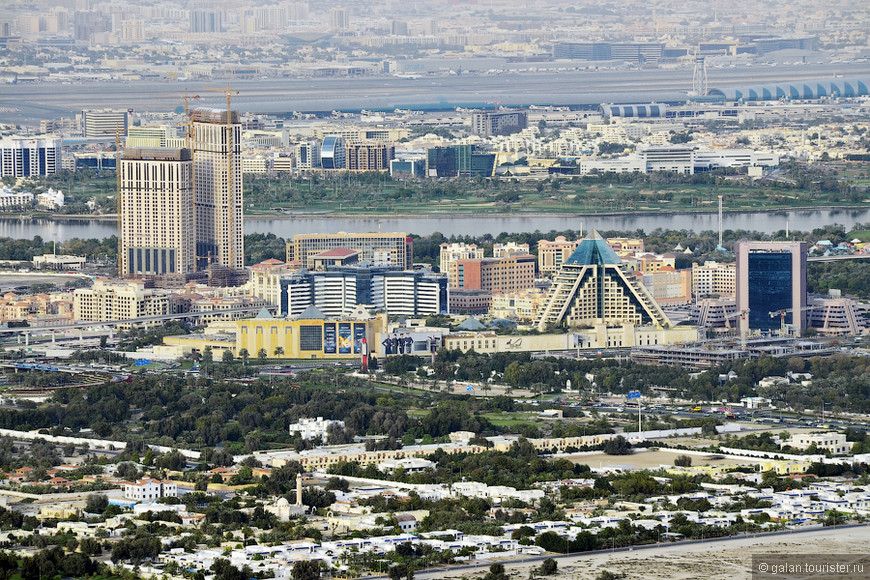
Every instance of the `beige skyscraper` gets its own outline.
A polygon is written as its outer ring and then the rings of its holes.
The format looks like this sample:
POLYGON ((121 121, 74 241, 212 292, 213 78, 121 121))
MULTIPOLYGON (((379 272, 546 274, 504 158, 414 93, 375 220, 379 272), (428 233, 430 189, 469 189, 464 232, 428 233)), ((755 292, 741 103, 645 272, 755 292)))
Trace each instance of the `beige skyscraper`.
POLYGON ((119 272, 120 276, 137 275, 159 275, 173 273, 188 274, 195 270, 195 248, 193 202, 193 162, 190 149, 152 148, 148 149, 125 149, 120 160, 119 199, 119 272))
POLYGON ((238 112, 219 109, 196 108, 191 113, 191 138, 195 179, 195 216, 197 268, 202 269, 213 263, 233 269, 242 269, 244 264, 242 175, 241 166, 241 125, 238 112))

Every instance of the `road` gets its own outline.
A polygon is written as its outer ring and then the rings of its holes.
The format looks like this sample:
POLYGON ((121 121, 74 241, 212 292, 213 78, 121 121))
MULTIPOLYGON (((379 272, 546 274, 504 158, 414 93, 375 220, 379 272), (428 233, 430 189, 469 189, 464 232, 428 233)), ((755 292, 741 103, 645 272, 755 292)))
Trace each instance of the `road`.
MULTIPOLYGON (((538 104, 571 105, 595 105, 605 102, 684 101, 692 83, 692 69, 626 69, 620 70, 595 70, 548 72, 506 72, 496 75, 474 75, 470 74, 414 78, 376 77, 232 80, 232 88, 240 93, 233 101, 241 110, 256 113, 283 113, 295 111, 315 111, 410 108, 451 109, 458 106, 484 106, 487 101, 497 101, 504 105, 538 104)), ((205 87, 224 85, 223 81, 166 81, 59 83, 27 83, 4 86, 0 98, 0 112, 0 121, 32 124, 35 120, 74 115, 84 109, 119 108, 140 111, 170 111, 183 103, 154 97, 189 89, 192 94, 201 94, 202 106, 224 107, 220 93, 202 92, 205 87)), ((773 67, 758 65, 708 70, 709 87, 728 87, 752 84, 827 78, 834 74, 845 76, 870 76, 870 63, 839 63, 773 67)))
MULTIPOLYGON (((814 528, 788 530, 756 534, 747 534, 700 540, 690 540, 670 543, 652 544, 586 552, 579 554, 547 554, 539 556, 518 556, 501 559, 454 566, 444 566, 415 571, 415 578, 436 578, 440 579, 466 577, 471 573, 484 571, 494 562, 502 563, 507 567, 520 565, 524 566, 535 565, 548 558, 556 559, 561 567, 566 564, 581 564, 595 556, 632 552, 652 551, 672 552, 685 549, 691 546, 725 544, 753 539, 760 542, 779 537, 829 533, 834 529, 841 534, 847 534, 849 529, 867 529, 867 524, 851 524, 830 528, 814 528)), ((373 580, 389 577, 385 575, 362 576, 360 580, 373 580)))

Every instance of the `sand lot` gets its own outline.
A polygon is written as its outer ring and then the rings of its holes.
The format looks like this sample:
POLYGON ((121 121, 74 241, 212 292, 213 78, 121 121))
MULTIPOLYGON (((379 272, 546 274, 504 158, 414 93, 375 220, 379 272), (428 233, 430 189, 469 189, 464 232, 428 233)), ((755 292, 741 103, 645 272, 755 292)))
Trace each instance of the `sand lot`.
MULTIPOLYGON (((658 451, 642 451, 630 455, 618 456, 602 454, 574 455, 563 456, 571 461, 588 465, 592 468, 607 467, 625 467, 635 469, 656 469, 662 466, 673 467, 675 459, 679 456, 680 452, 658 451)), ((711 459, 706 456, 701 456, 692 454, 692 466, 746 463, 757 463, 761 461, 750 458, 741 458, 727 457, 720 459, 711 459)))
MULTIPOLYGON (((857 528, 821 530, 802 534, 752 537, 728 541, 686 545, 670 545, 657 549, 588 556, 558 560, 558 575, 551 578, 578 580, 593 580, 604 570, 625 575, 626 580, 656 579, 679 580, 697 580, 720 579, 750 580, 751 554, 867 554, 870 543, 870 525, 857 528)), ((513 580, 527 580, 531 565, 505 563, 506 570, 513 580)), ((485 574, 486 568, 474 571, 459 571, 454 575, 439 570, 437 578, 480 578, 485 574)), ((417 577, 430 577, 422 572, 418 572, 417 577)))

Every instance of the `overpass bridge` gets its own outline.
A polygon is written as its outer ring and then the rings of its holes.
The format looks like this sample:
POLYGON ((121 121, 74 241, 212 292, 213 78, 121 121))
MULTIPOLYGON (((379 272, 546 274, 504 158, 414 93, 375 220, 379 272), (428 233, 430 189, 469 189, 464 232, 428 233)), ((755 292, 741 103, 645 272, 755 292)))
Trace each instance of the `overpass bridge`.
POLYGON ((849 255, 839 255, 827 256, 807 257, 807 263, 824 262, 830 262, 850 260, 865 260, 870 259, 870 254, 853 254, 849 255))

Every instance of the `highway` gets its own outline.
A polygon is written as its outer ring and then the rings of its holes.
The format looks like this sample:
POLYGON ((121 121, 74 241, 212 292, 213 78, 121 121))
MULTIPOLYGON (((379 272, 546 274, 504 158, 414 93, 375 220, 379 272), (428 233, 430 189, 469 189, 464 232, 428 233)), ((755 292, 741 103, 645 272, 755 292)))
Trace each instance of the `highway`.
MULTIPOLYGON (((241 111, 278 114, 296 111, 315 111, 410 108, 450 110, 458 106, 482 106, 494 100, 504 105, 538 104, 545 105, 595 105, 606 102, 683 101, 691 88, 693 71, 689 68, 671 69, 626 68, 603 70, 567 70, 555 72, 527 72, 505 71, 494 74, 470 74, 400 78, 385 76, 232 80, 231 87, 241 93, 232 100, 241 111)), ((201 106, 225 107, 221 94, 202 91, 205 87, 222 86, 226 81, 149 81, 86 82, 73 84, 38 82, 3 86, 0 102, 0 121, 31 123, 35 120, 74 115, 84 109, 117 108, 150 111, 173 110, 182 103, 155 97, 188 89, 194 95, 201 94, 201 106)), ((835 74, 849 77, 870 75, 870 63, 815 64, 795 66, 739 66, 735 68, 710 68, 708 74, 710 87, 730 87, 751 84, 828 78, 835 74)), ((576 62, 564 66, 580 66, 576 62)))
MULTIPOLYGON (((646 550, 659 550, 669 548, 677 548, 700 544, 718 544, 753 538, 763 539, 802 534, 808 534, 831 531, 834 527, 809 527, 805 529, 792 529, 780 531, 754 534, 744 534, 715 538, 630 546, 617 548, 609 550, 600 550, 571 554, 548 554, 537 556, 519 556, 491 561, 453 566, 443 566, 415 571, 415 578, 438 578, 459 577, 474 571, 483 571, 495 562, 507 565, 519 565, 538 564, 549 557, 561 562, 582 563, 584 559, 597 555, 631 552, 646 550)), ((839 532, 847 534, 849 529, 862 528, 868 524, 847 524, 835 527, 839 532)), ((374 580, 390 577, 385 575, 362 576, 361 580, 374 580)))

